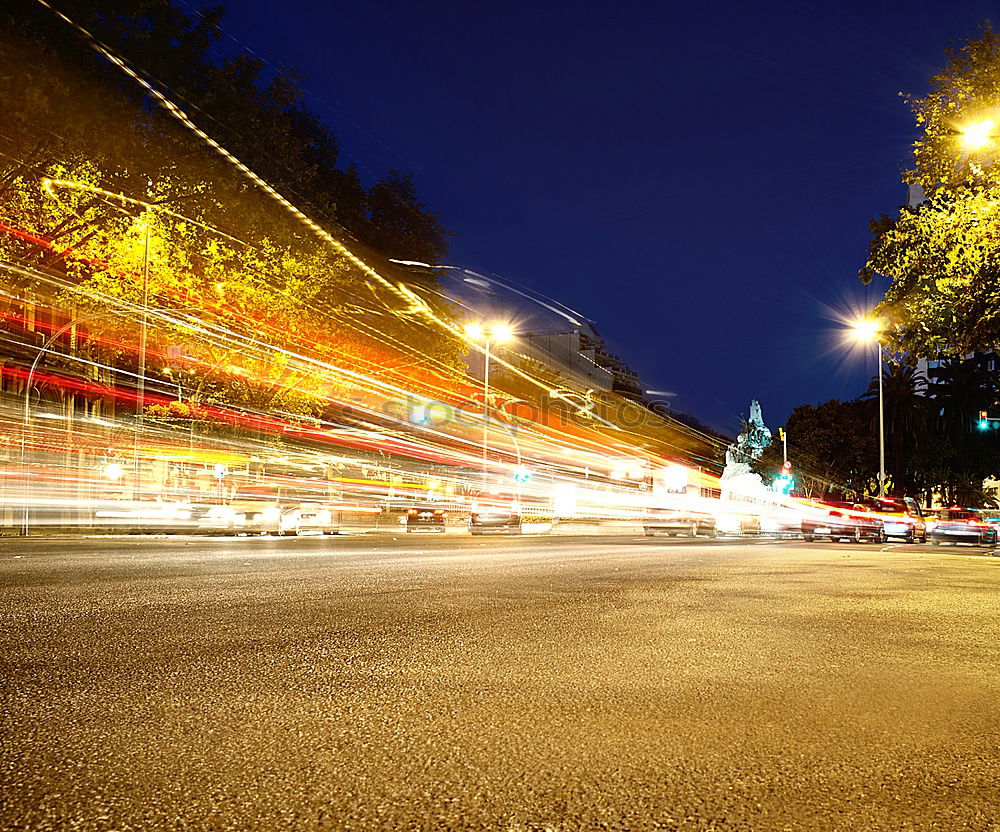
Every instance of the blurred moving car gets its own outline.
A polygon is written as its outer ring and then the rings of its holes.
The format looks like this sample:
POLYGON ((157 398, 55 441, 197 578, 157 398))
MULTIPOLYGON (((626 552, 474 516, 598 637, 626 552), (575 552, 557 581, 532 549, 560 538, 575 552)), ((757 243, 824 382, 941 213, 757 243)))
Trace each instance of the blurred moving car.
POLYGON ((747 536, 760 535, 762 531, 762 524, 761 517, 755 514, 727 512, 723 511, 716 516, 716 530, 719 535, 738 535, 747 536))
POLYGON ((408 508, 405 517, 405 525, 407 533, 422 530, 435 531, 444 533, 446 529, 447 514, 443 509, 432 507, 417 507, 408 508))
MULTIPOLYGON (((329 535, 338 534, 338 511, 336 507, 320 503, 306 502, 283 506, 276 504, 247 503, 237 503, 228 507, 216 507, 228 509, 232 517, 229 528, 236 533, 287 536, 295 536, 303 532, 318 532, 329 535)), ((212 522, 213 518, 209 512, 202 523, 212 522)))
POLYGON ((962 542, 985 546, 997 546, 997 528, 986 521, 979 510, 974 509, 955 507, 940 509, 937 514, 938 519, 931 532, 931 542, 935 545, 946 543, 956 544, 962 542))
POLYGON ((716 519, 712 514, 694 511, 662 509, 649 509, 643 521, 644 535, 653 536, 658 532, 663 532, 670 536, 678 535, 682 536, 695 537, 700 534, 712 537, 717 537, 716 519))
POLYGON ((338 534, 337 518, 338 514, 335 508, 319 503, 303 503, 286 513, 287 517, 283 518, 286 532, 296 534, 303 532, 317 531, 327 535, 338 534))
POLYGON ((522 533, 522 517, 520 501, 515 497, 496 494, 481 494, 473 502, 469 517, 469 529, 471 534, 476 535, 492 532, 501 532, 513 535, 522 533))
POLYGON ((1000 510, 994 509, 978 509, 983 521, 993 526, 1000 526, 1000 510))
POLYGON ((827 517, 812 516, 802 520, 801 529, 803 539, 809 542, 821 537, 828 537, 831 541, 842 540, 857 542, 869 541, 882 543, 886 540, 886 535, 883 520, 872 513, 870 509, 862 504, 836 501, 829 501, 818 505, 818 509, 827 511, 827 517))
POLYGON ((927 542, 927 526, 921 509, 911 496, 901 498, 878 498, 865 502, 870 510, 883 520, 886 538, 902 538, 906 543, 927 542))

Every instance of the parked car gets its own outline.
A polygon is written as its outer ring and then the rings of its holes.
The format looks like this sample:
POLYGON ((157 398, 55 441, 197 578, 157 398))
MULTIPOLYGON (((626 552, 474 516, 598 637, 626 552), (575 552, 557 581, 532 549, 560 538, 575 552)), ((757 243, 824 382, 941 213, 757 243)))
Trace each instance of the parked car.
POLYGON ((513 535, 522 534, 522 518, 520 501, 515 497, 499 494, 481 494, 474 500, 469 517, 469 529, 471 534, 476 535, 492 532, 501 532, 513 535))
POLYGON ((405 516, 405 525, 407 533, 422 530, 435 531, 444 533, 446 529, 447 514, 443 509, 431 507, 418 507, 409 507, 405 516))
POLYGON ((961 542, 985 546, 997 546, 997 528, 986 521, 977 509, 951 507, 939 510, 938 519, 931 532, 931 542, 936 546, 944 542, 954 544, 961 542))
POLYGON ((921 508, 911 496, 901 498, 880 498, 869 501, 865 504, 883 520, 886 538, 899 538, 908 543, 927 543, 927 528, 921 508))
POLYGON ((650 509, 645 516, 643 524, 645 536, 652 536, 659 532, 663 532, 670 536, 676 535, 694 537, 700 534, 712 537, 717 536, 716 520, 713 515, 705 512, 682 510, 656 509, 650 509))
POLYGON ((802 520, 801 527, 802 536, 805 541, 811 541, 823 537, 829 537, 831 541, 835 540, 884 542, 886 538, 883 520, 872 513, 870 509, 864 505, 856 503, 831 501, 817 505, 817 513, 802 520), (825 510, 826 516, 821 515, 825 510))

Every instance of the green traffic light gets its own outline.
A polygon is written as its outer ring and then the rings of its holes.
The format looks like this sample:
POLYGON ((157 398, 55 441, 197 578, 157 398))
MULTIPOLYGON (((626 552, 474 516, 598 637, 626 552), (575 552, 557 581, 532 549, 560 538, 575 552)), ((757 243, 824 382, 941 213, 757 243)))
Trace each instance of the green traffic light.
POLYGON ((776 493, 785 494, 789 494, 794 486, 794 478, 790 476, 777 476, 772 483, 772 488, 776 493))

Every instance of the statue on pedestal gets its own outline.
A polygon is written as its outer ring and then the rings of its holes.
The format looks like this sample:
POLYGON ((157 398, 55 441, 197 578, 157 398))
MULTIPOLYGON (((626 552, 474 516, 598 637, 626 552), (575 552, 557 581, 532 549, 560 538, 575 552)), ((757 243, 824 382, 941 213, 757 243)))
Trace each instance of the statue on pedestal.
POLYGON ((760 405, 757 399, 751 401, 749 418, 742 418, 742 429, 735 443, 729 446, 726 453, 726 465, 721 478, 723 491, 738 491, 745 494, 766 490, 760 476, 751 472, 750 463, 761 456, 763 451, 771 442, 771 432, 763 422, 760 405))

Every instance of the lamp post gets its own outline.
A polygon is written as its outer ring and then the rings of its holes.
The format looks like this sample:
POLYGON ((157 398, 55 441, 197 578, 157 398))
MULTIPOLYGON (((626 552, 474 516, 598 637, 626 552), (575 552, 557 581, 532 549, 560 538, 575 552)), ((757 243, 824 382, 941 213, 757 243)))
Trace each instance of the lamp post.
POLYGON ((489 381, 491 346, 508 342, 513 337, 511 326, 499 322, 485 326, 478 324, 465 325, 464 332, 469 341, 482 342, 484 358, 484 391, 483 414, 482 468, 484 488, 487 484, 488 470, 489 399, 489 381))
MULTIPOLYGON (((150 226, 148 220, 144 222, 143 275, 141 301, 139 358, 133 462, 136 491, 141 492, 140 462, 140 444, 144 418, 148 329, 149 258, 150 238, 150 226)), ((133 498, 138 498, 134 491, 133 498)))
POLYGON ((857 321, 851 327, 854 337, 859 341, 865 343, 875 342, 877 346, 877 365, 879 421, 879 498, 885 497, 885 444, 884 421, 884 402, 882 368, 883 356, 881 336, 883 324, 879 319, 865 318, 857 321))

